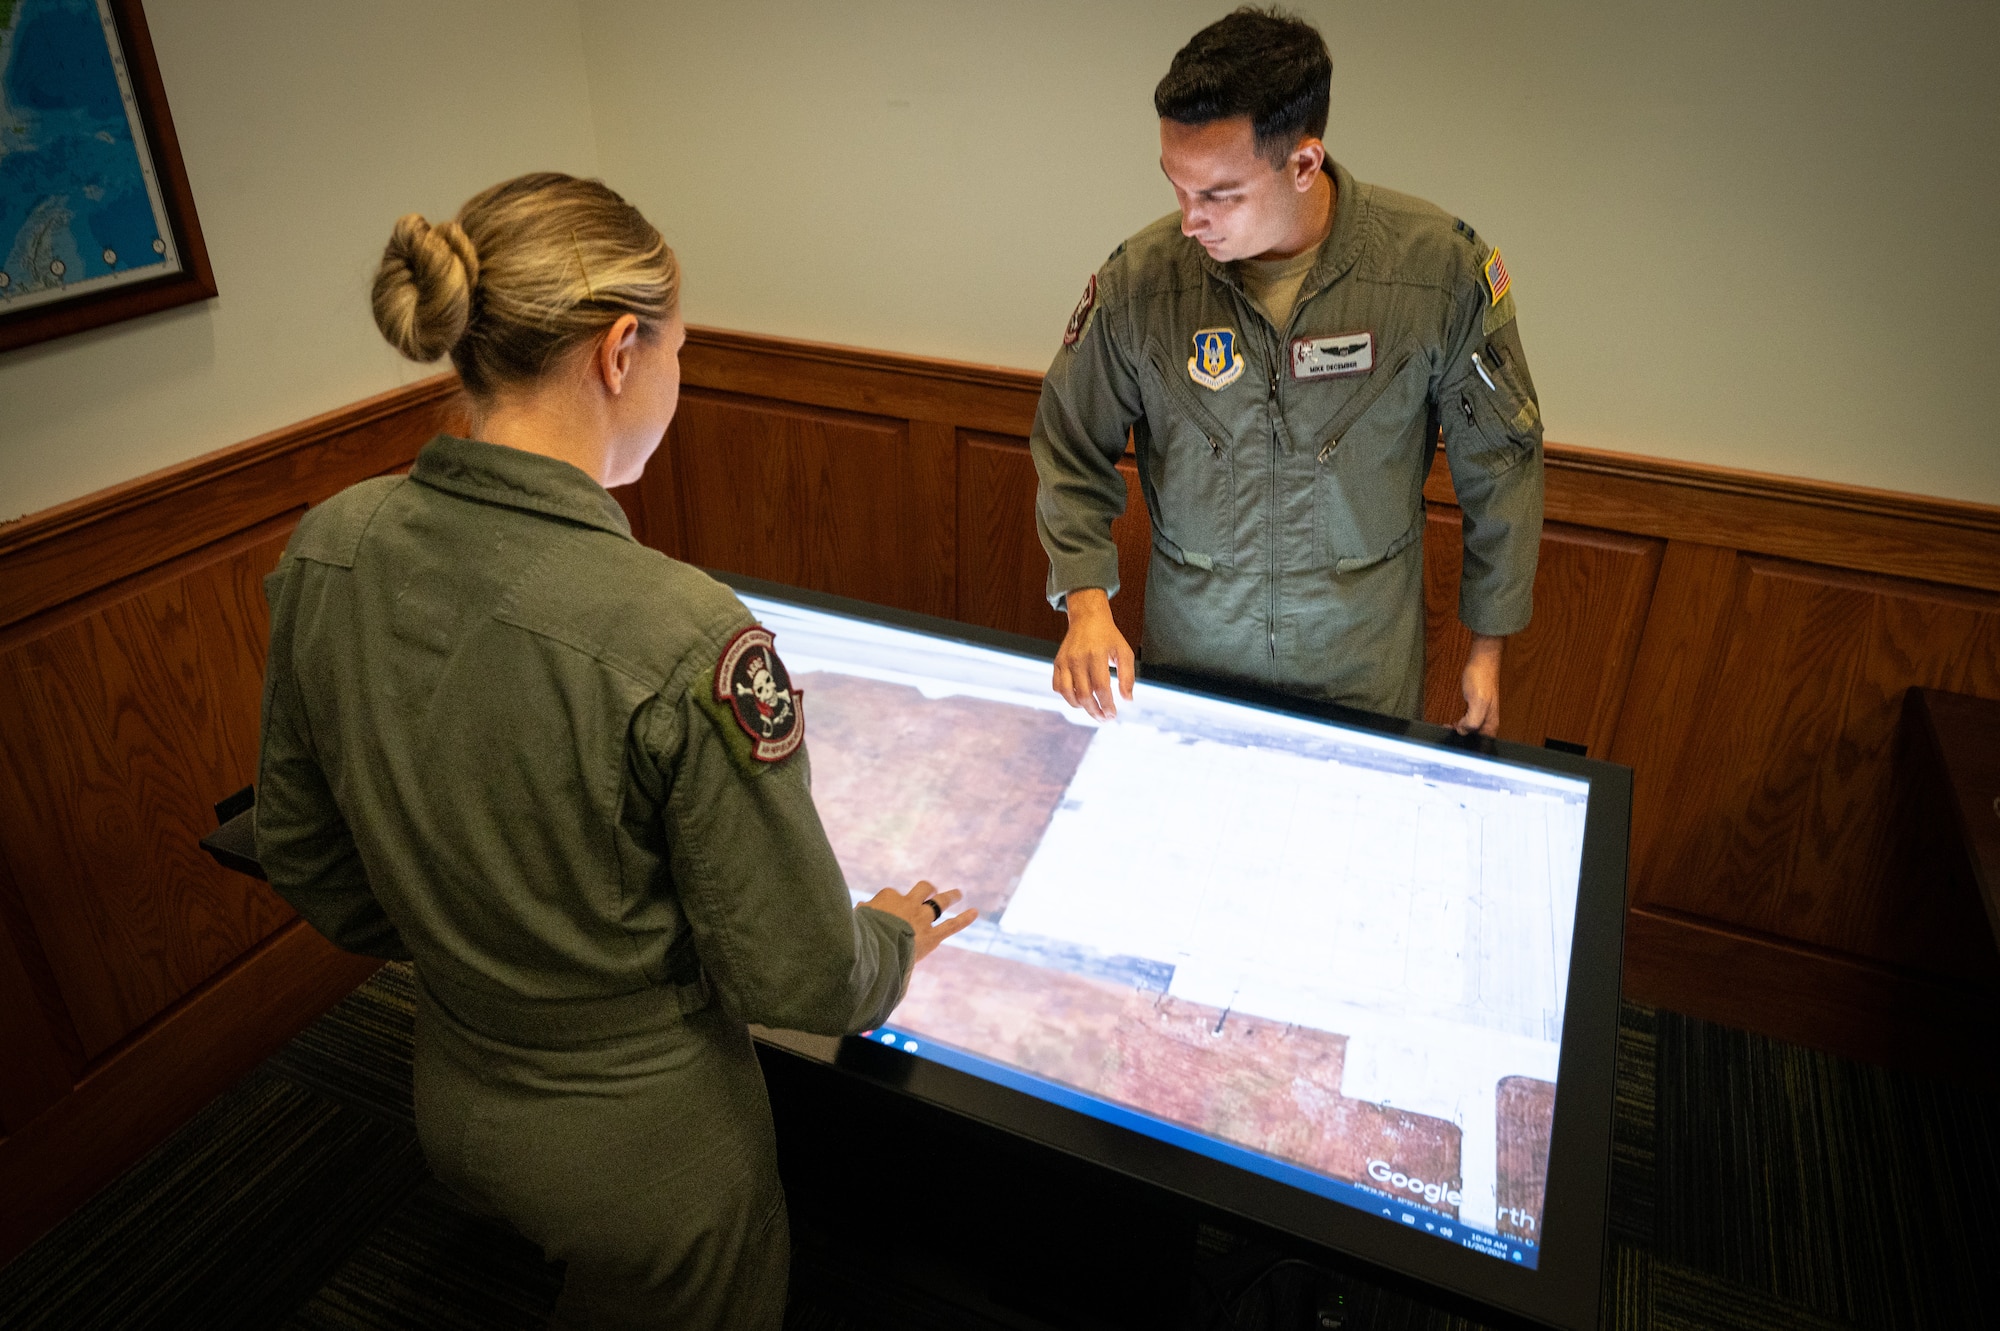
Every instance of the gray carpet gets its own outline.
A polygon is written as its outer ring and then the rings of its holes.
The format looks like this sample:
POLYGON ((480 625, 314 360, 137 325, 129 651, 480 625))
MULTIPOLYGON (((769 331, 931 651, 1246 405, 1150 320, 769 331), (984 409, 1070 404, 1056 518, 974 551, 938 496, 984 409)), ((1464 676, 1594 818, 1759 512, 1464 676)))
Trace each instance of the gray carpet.
MULTIPOLYGON (((1684 1328, 1959 1328, 2000 1325, 1987 1273, 2000 1187, 2000 1126, 1979 1095, 1661 1012, 1627 1006, 1620 1031, 1605 1326, 1627 1331, 1680 1331, 1684 1328)), ((298 1331, 504 1331, 544 1326, 562 1275, 515 1233, 469 1213, 425 1172, 409 1108, 413 983, 406 968, 391 965, 0 1273, 0 1325, 10 1328, 289 1328, 298 1331)), ((815 1265, 802 1249, 787 1331, 893 1331, 1014 1325, 815 1265)), ((1356 1284, 1350 1294, 1347 1326, 1362 1331, 1468 1328, 1474 1325, 1404 1296, 1356 1284)))

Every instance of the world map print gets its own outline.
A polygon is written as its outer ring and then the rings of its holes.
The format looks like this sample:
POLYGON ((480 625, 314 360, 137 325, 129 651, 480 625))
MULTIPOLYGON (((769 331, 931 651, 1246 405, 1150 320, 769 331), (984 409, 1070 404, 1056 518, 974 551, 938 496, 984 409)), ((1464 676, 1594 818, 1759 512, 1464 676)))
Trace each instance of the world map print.
POLYGON ((101 289, 180 272, 181 265, 147 148, 111 12, 101 0, 0 0, 0 255, 0 314, 51 303, 101 289))

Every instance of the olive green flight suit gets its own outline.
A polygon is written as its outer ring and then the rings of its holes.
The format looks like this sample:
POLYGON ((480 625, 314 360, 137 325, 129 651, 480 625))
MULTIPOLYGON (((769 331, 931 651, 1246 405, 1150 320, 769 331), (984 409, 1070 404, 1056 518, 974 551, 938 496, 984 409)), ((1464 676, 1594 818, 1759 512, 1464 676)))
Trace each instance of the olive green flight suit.
POLYGON ((634 541, 617 502, 576 467, 521 451, 445 437, 425 447, 409 475, 363 482, 307 513, 266 587, 272 609, 257 813, 258 853, 274 887, 336 945, 374 956, 413 959, 421 987, 415 1070, 418 1131, 432 1170, 475 1205, 506 1217, 570 1268, 558 1321, 588 1327, 778 1327, 784 1306, 789 1244, 767 1100, 745 1022, 834 1034, 878 1025, 900 999, 914 950, 908 923, 853 906, 811 799, 805 750, 766 763, 715 688, 719 656, 752 618, 729 589, 634 541))
POLYGON ((1030 442, 1038 474, 1037 529, 1050 560, 1049 600, 1060 609, 1069 590, 1120 585, 1111 525, 1127 493, 1116 467, 1130 432, 1154 533, 1145 604, 1144 660, 1397 715, 1421 715, 1424 652, 1423 489, 1440 426, 1465 524, 1459 616, 1476 633, 1507 636, 1528 624, 1542 517, 1541 419, 1503 267, 1471 230, 1426 202, 1356 180, 1334 163, 1335 221, 1284 329, 1275 328, 1246 294, 1237 275, 1180 233, 1178 213, 1158 220, 1120 246, 1095 276, 1045 379, 1030 442))

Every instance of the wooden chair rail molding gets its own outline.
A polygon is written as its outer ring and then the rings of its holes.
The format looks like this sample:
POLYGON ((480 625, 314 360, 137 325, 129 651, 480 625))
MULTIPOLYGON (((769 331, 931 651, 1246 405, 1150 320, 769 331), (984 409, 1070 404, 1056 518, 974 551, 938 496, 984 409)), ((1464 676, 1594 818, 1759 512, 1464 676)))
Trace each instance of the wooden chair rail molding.
MULTIPOLYGON (((1505 734, 1530 742, 1567 739, 1637 771, 1626 990, 1637 999, 1879 1060, 1945 1068, 2000 1046, 2000 964, 1979 906, 1912 877, 1900 698, 1914 684, 2000 698, 2000 509, 1550 446, 1546 537, 1534 621, 1506 657, 1505 734)), ((267 618, 259 583, 303 509, 358 479, 405 467, 426 438, 452 419, 455 386, 441 375, 0 528, 0 1261, 23 1246, 367 974, 372 965, 328 948, 262 885, 222 872, 193 847, 213 801, 251 779, 267 618)), ((619 494, 642 540, 694 562, 1050 638, 1062 628, 1041 597, 1044 564, 1031 527, 1034 473, 1025 446, 1041 376, 1022 372, 696 328, 684 353, 685 404, 647 477, 619 494)), ((1467 639, 1455 620, 1457 510, 1442 466, 1429 479, 1430 715, 1448 720, 1467 639)), ((1150 531, 1128 458, 1128 512, 1115 527, 1126 586, 1114 608, 1137 642, 1150 531)))

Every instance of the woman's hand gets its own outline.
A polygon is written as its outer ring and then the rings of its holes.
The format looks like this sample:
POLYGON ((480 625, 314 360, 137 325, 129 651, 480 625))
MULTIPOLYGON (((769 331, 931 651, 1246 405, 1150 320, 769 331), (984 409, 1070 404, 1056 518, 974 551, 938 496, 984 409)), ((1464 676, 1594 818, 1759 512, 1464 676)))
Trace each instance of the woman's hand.
POLYGON ((928 881, 920 881, 905 893, 885 888, 864 904, 870 908, 908 922, 916 932, 913 965, 923 960, 946 939, 966 927, 979 916, 975 908, 947 917, 942 913, 961 899, 962 893, 955 889, 939 892, 928 881))

